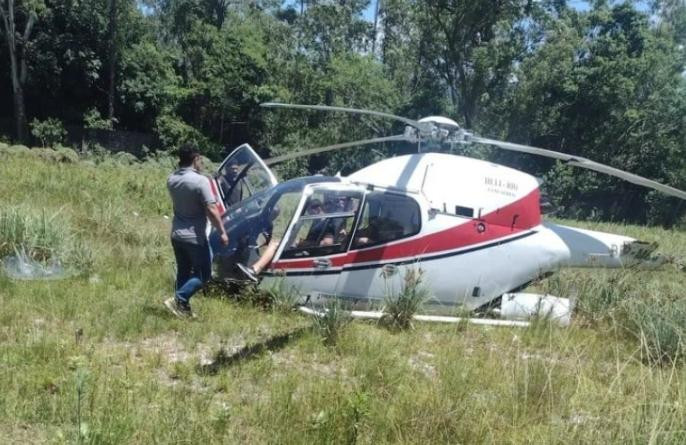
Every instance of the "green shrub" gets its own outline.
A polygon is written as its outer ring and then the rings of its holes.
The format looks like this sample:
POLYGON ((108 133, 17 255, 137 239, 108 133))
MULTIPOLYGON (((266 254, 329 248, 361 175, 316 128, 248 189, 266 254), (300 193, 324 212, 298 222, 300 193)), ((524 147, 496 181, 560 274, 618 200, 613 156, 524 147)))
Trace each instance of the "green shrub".
POLYGON ((185 143, 193 142, 204 146, 207 142, 206 138, 196 129, 186 123, 178 116, 166 114, 159 117, 156 122, 156 129, 159 137, 164 147, 168 149, 172 148, 176 148, 185 143))
POLYGON ((87 129, 91 129, 112 130, 114 123, 118 123, 116 118, 112 119, 103 118, 100 113, 96 108, 92 108, 87 111, 83 114, 84 126, 87 129))
POLYGON ((130 153, 122 151, 122 152, 113 153, 112 157, 115 162, 122 165, 132 165, 138 163, 138 158, 134 155, 130 153))
POLYGON ((32 148, 31 153, 35 156, 46 161, 51 161, 56 162, 58 159, 58 153, 54 150, 50 148, 32 148))
POLYGON ((380 320, 380 323, 392 328, 401 329, 406 329, 412 327, 412 319, 419 309, 429 299, 429 291, 422 285, 423 277, 423 269, 410 267, 406 270, 403 279, 403 285, 398 295, 390 294, 386 296, 383 310, 384 314, 380 320))
POLYGON ((145 159, 144 164, 147 166, 164 168, 170 170, 175 170, 178 166, 178 162, 176 158, 168 153, 164 151, 158 151, 148 155, 145 159))
POLYGON ((205 156, 201 156, 202 162, 206 171, 211 172, 217 171, 219 166, 213 162, 208 158, 205 156))
POLYGON ((61 121, 55 118, 49 118, 44 121, 40 121, 35 118, 30 124, 32 135, 41 141, 41 145, 44 147, 51 147, 63 142, 66 137, 67 133, 61 121))

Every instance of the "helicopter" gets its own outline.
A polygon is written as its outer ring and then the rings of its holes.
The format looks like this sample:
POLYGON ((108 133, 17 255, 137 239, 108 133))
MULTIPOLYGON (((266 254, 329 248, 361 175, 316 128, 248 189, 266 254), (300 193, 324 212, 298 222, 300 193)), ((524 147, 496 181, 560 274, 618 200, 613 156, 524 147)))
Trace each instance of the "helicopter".
POLYGON ((564 267, 657 267, 666 260, 653 254, 657 246, 622 235, 586 230, 542 220, 540 182, 534 176, 500 164, 439 151, 445 145, 474 143, 557 159, 567 164, 610 175, 686 200, 684 191, 588 159, 559 152, 477 136, 446 117, 432 116, 417 120, 375 111, 319 105, 264 103, 262 107, 354 113, 396 120, 405 124, 404 133, 308 149, 264 160, 246 143, 231 152, 210 180, 230 241, 228 247, 223 247, 215 230, 208 235, 213 253, 214 276, 223 281, 245 282, 244 266, 264 261, 258 286, 265 289, 285 283, 304 302, 316 304, 335 299, 366 308, 383 302, 389 293, 398 292, 409 274, 420 272, 431 298, 427 303, 442 308, 475 312, 487 308, 504 319, 517 320, 544 313, 568 324, 574 304, 567 298, 522 292, 529 284, 564 267), (418 145, 417 153, 387 158, 345 176, 308 176, 279 183, 269 166, 283 161, 356 146, 401 141, 418 145))

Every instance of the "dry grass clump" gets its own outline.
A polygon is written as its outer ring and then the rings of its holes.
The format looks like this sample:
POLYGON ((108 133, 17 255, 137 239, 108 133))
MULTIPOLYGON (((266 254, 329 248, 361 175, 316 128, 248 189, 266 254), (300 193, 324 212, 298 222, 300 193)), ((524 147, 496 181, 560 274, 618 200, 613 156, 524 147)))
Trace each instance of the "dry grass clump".
POLYGON ((57 212, 49 215, 45 210, 38 212, 32 211, 22 206, 8 207, 0 209, 0 258, 20 254, 41 263, 53 262, 62 263, 70 269, 87 274, 92 268, 94 261, 94 254, 87 244, 82 240, 74 235, 68 222, 57 212))
POLYGON ((270 305, 274 310, 285 312, 292 311, 301 298, 297 288, 290 284, 283 278, 279 278, 270 286, 263 290, 266 294, 270 305))
POLYGON ((343 330, 352 320, 348 311, 345 310, 340 302, 334 299, 326 303, 321 316, 314 317, 314 323, 315 331, 320 334, 326 346, 335 346, 339 339, 343 330))
POLYGON ((397 294, 391 293, 385 297, 383 310, 384 314, 380 320, 380 323, 394 329, 404 330, 412 327, 412 323, 413 317, 427 300, 430 296, 428 289, 423 285, 424 271, 419 268, 408 268, 405 272, 401 289, 397 294))

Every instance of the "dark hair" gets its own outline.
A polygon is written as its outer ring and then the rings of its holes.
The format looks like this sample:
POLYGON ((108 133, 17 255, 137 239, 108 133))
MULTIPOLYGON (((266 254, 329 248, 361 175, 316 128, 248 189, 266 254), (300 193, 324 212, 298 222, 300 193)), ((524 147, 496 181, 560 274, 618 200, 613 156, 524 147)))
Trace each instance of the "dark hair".
POLYGON ((180 167, 188 167, 193 163, 194 159, 201 155, 199 151, 198 151, 197 147, 191 144, 185 144, 180 147, 178 153, 179 159, 179 163, 180 167))

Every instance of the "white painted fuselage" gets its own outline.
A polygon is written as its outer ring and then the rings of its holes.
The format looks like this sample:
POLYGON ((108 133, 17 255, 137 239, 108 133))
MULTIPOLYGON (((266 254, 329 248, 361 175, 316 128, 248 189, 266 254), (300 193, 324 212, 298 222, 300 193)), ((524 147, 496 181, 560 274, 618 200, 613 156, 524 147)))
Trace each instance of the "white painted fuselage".
POLYGON ((390 158, 367 167, 337 182, 313 182, 304 187, 300 204, 261 283, 261 287, 270 287, 283 280, 305 298, 313 299, 334 297, 365 302, 383 299, 402 290, 407 274, 422 270, 422 283, 435 303, 474 309, 485 305, 506 293, 520 289, 534 279, 565 266, 619 267, 636 259, 636 241, 632 238, 543 223, 541 218, 539 184, 533 176, 514 169, 484 161, 449 154, 425 153, 390 158), (355 247, 354 238, 361 218, 356 214, 352 233, 343 249, 334 254, 287 257, 283 255, 289 236, 297 225, 308 197, 321 190, 354 192, 363 197, 357 212, 370 192, 379 192, 411 198, 418 206, 420 218, 418 231, 382 244, 355 247))

